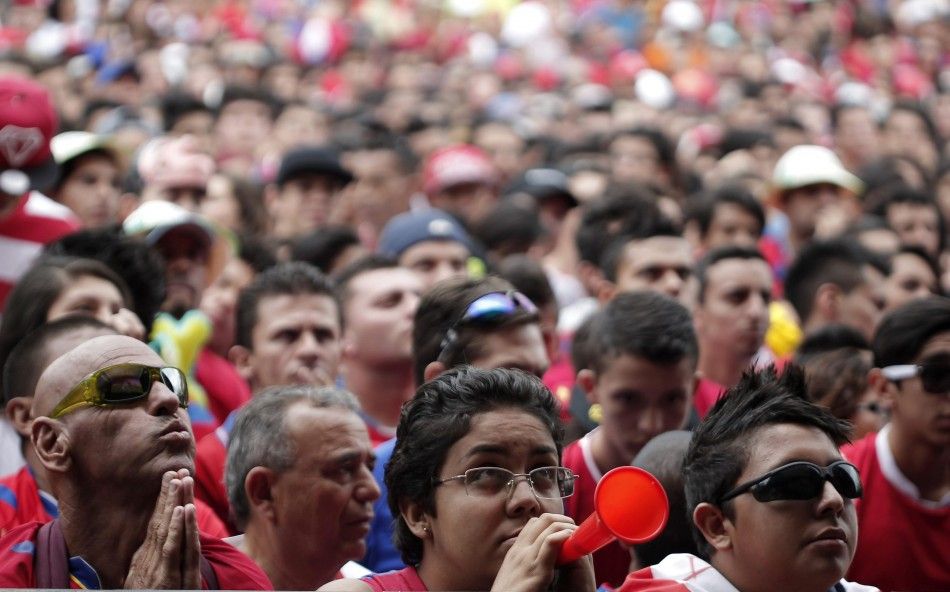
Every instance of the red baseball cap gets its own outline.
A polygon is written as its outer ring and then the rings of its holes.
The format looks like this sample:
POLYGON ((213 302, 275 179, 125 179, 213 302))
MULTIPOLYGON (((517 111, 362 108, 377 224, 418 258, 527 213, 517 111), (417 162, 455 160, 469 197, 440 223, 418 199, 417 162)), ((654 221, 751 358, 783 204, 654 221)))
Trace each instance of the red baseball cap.
POLYGON ((58 119, 47 90, 33 81, 17 76, 0 76, 0 190, 10 195, 21 195, 31 189, 45 189, 55 182, 58 170, 50 148, 50 142, 58 127, 58 119))
POLYGON ((464 144, 446 147, 436 151, 430 156, 423 169, 423 189, 425 193, 431 195, 450 187, 466 183, 482 183, 492 185, 496 184, 498 180, 494 166, 485 152, 476 146, 464 144))

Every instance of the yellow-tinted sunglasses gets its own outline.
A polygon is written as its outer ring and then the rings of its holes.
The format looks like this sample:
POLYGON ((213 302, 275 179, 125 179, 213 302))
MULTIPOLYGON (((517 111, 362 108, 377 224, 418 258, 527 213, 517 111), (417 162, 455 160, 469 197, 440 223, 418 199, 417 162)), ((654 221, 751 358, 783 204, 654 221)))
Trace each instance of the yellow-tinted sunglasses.
POLYGON ((180 407, 187 408, 189 399, 186 379, 181 370, 173 367, 155 367, 134 363, 124 363, 96 370, 85 377, 65 396, 48 416, 55 419, 82 407, 91 406, 104 407, 128 404, 146 398, 155 382, 161 382, 177 396, 180 407))

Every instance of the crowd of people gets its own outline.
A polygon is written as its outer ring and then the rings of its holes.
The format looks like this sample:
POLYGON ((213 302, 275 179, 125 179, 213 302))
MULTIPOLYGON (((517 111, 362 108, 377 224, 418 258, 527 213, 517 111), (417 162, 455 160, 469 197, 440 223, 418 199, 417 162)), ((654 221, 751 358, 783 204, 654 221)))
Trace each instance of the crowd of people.
POLYGON ((169 0, 17 0, 0 6, 0 362, 5 417, 0 420, 0 587, 371 590, 947 592, 950 586, 950 163, 950 1, 938 0, 369 0, 173 2, 169 0), (651 471, 666 491, 671 516, 657 539, 633 545, 618 541, 562 566, 558 550, 595 508, 595 490, 607 471, 630 464, 651 471))

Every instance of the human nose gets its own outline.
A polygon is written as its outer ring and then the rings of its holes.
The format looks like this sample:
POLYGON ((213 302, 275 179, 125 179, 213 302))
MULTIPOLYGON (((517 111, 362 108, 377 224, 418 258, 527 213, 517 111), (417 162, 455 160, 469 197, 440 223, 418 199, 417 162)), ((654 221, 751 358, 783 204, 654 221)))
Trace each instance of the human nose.
POLYGON ((177 395, 162 382, 156 381, 152 385, 149 395, 149 412, 153 415, 171 415, 176 413, 179 409, 180 405, 177 395))
POLYGON ((371 502, 377 500, 381 495, 381 491, 378 484, 369 468, 364 466, 362 470, 363 472, 360 483, 355 490, 356 497, 361 501, 371 502))
POLYGON ((835 515, 840 514, 844 507, 844 498, 837 490, 830 481, 824 481, 822 493, 819 502, 817 510, 819 515, 823 515, 827 513, 831 513, 835 515))
POLYGON ((506 487, 507 499, 506 507, 510 515, 528 514, 534 516, 540 515, 541 511, 540 501, 536 496, 530 481, 530 477, 526 474, 514 474, 506 487), (524 486, 520 485, 524 481, 524 486))
POLYGON ((642 434, 653 435, 658 434, 662 432, 663 423, 662 412, 658 409, 650 407, 644 410, 639 419, 638 424, 638 429, 642 434))
POLYGON ((320 347, 319 341, 311 331, 302 331, 297 343, 296 353, 298 357, 316 357, 319 355, 320 347))
POLYGON ((660 291, 674 298, 678 298, 683 286, 683 280, 675 270, 667 270, 663 275, 660 282, 660 291))

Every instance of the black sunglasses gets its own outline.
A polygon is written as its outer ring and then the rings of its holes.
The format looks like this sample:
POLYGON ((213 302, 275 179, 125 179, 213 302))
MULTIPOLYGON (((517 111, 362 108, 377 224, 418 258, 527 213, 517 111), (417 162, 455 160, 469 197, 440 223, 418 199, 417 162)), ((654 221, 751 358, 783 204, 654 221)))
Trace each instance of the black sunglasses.
POLYGON ((918 364, 907 364, 887 366, 881 369, 883 376, 892 382, 897 382, 919 376, 924 390, 929 394, 944 395, 950 392, 950 355, 943 354, 934 356, 918 364))
POLYGON ((800 461, 787 464, 751 481, 741 484, 724 495, 720 500, 720 504, 730 500, 746 492, 751 492, 758 502, 768 502, 780 500, 811 500, 821 496, 826 480, 844 497, 850 499, 860 498, 863 492, 858 469, 847 461, 841 460, 832 463, 825 467, 821 467, 813 463, 800 461))

